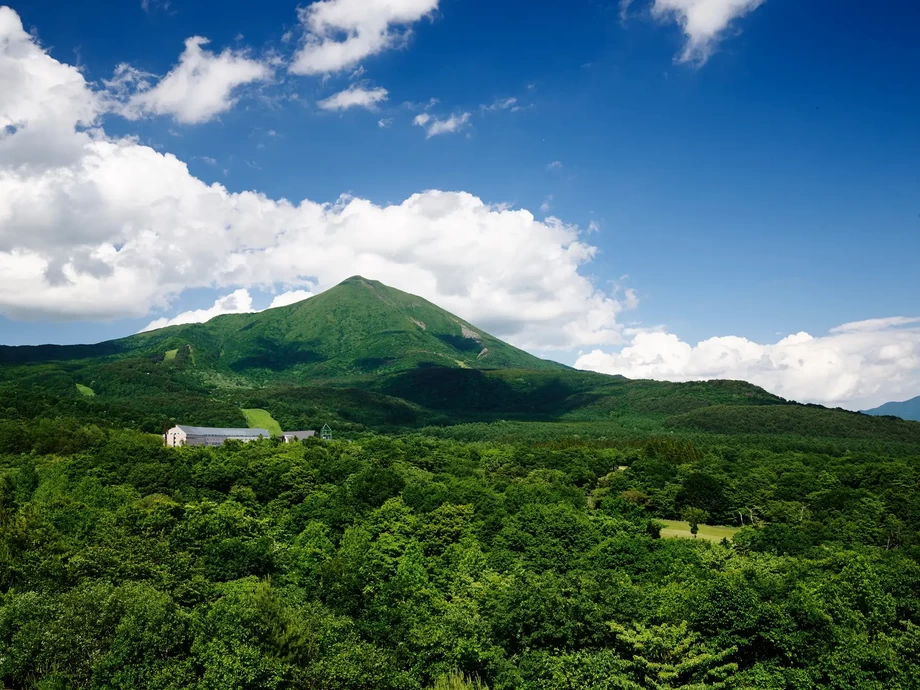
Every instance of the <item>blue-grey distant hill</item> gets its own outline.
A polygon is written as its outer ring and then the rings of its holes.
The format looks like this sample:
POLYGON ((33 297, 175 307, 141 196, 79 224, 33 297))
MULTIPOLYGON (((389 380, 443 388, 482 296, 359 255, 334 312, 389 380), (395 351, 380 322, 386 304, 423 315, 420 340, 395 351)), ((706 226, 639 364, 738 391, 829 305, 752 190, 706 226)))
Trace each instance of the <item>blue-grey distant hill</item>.
POLYGON ((873 409, 864 411, 867 414, 877 416, 889 415, 899 417, 906 420, 920 421, 920 396, 901 402, 890 402, 873 409))

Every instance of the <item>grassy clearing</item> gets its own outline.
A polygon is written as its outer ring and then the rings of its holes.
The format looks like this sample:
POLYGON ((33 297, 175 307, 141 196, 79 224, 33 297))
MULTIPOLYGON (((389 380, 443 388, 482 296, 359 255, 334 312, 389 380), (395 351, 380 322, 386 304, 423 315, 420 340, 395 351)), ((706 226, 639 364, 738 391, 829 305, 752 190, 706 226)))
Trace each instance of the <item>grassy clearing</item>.
POLYGON ((171 361, 175 359, 178 352, 178 348, 176 349, 169 350, 165 352, 164 361, 171 361))
POLYGON ((81 394, 88 397, 94 397, 95 393, 93 389, 89 387, 82 384, 76 383, 76 387, 81 394))
POLYGON ((272 436, 280 436, 282 432, 280 425, 270 414, 267 410, 261 409, 250 409, 240 408, 245 417, 250 428, 263 428, 268 430, 272 436))
MULTIPOLYGON (((690 529, 689 523, 685 521, 656 519, 656 521, 664 525, 661 531, 661 538, 693 538, 690 529)), ((703 525, 699 525, 698 538, 705 539, 712 541, 720 541, 724 538, 731 540, 738 529, 729 527, 703 525)))

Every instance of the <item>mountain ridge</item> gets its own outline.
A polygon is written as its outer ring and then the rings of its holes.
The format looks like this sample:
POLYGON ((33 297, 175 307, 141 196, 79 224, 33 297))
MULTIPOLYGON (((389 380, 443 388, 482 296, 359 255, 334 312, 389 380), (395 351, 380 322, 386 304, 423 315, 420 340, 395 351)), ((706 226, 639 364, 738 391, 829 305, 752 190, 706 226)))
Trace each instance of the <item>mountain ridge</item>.
POLYGON ((297 303, 256 313, 220 315, 204 323, 171 326, 93 345, 0 347, 0 419, 76 418, 85 423, 133 427, 155 432, 178 422, 202 426, 245 426, 244 409, 265 409, 286 428, 312 428, 330 422, 339 429, 382 431, 485 422, 589 423, 597 434, 760 433, 842 439, 849 445, 862 438, 920 444, 920 424, 858 415, 790 402, 744 381, 672 382, 637 380, 575 369, 530 355, 422 298, 356 275, 326 291, 297 303))
POLYGON ((0 348, 0 362, 17 363, 72 360, 94 357, 115 357, 159 350, 165 352, 189 346, 212 367, 237 373, 248 373, 263 381, 289 378, 349 376, 408 368, 421 364, 480 369, 505 368, 542 369, 567 368, 562 364, 543 360, 510 345, 424 299, 360 276, 352 276, 329 290, 296 303, 255 313, 219 315, 203 323, 170 326, 92 345, 48 345, 0 348))
POLYGON ((920 396, 903 401, 894 401, 885 403, 875 408, 863 411, 864 414, 875 416, 894 416, 909 421, 915 421, 920 422, 920 396))

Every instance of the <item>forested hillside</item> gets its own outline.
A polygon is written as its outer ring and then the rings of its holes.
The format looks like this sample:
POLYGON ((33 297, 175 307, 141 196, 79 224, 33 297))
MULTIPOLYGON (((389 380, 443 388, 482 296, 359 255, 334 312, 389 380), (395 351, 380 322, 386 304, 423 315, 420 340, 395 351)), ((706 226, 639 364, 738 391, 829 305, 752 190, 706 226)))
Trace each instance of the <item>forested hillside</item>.
POLYGON ((918 688, 920 630, 920 423, 798 404, 738 380, 670 384, 583 372, 537 359, 410 295, 358 278, 305 302, 259 314, 228 316, 93 346, 0 348, 0 687, 45 689, 136 688, 384 690, 750 688, 918 688), (282 429, 333 428, 334 440, 286 444, 271 440, 213 448, 164 448, 159 433, 174 423, 244 427, 248 421, 274 421, 282 429))
POLYGON ((542 443, 461 442, 422 436, 365 436, 337 442, 227 444, 224 448, 169 449, 138 433, 47 427, 30 452, 3 456, 0 469, 0 684, 15 688, 526 688, 916 688, 920 630, 919 454, 898 457, 868 453, 773 452, 752 447, 666 439, 626 442, 564 438, 542 443), (660 518, 692 517, 695 510, 707 521, 739 526, 732 542, 660 538, 660 518), (41 446, 46 437, 68 438, 58 447, 41 446))

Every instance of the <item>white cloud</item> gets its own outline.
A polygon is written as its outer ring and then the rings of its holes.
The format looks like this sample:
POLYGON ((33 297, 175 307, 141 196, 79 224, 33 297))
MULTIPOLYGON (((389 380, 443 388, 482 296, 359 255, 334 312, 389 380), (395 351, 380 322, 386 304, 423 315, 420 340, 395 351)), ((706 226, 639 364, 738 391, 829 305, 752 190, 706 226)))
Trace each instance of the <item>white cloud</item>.
POLYGON ((553 195, 547 195, 544 199, 540 207, 540 211, 544 213, 548 213, 550 211, 553 199, 553 195))
POLYGON ((378 128, 389 128, 392 124, 394 118, 386 118, 378 120, 378 128))
POLYGON ((674 20, 680 25, 687 39, 684 49, 678 59, 681 62, 705 63, 712 54, 720 37, 733 21, 754 11, 767 0, 654 0, 652 15, 660 21, 674 20))
POLYGON ((299 9, 299 19, 306 33, 304 44, 295 54, 289 70, 297 74, 312 74, 333 73, 354 66, 362 59, 401 45, 407 40, 411 25, 437 10, 438 0, 321 0, 299 9))
POLYGON ((232 192, 219 183, 208 184, 192 175, 183 160, 140 144, 136 138, 111 136, 93 125, 104 106, 77 70, 48 56, 23 29, 15 12, 2 9, 0 19, 0 148, 0 313, 14 319, 104 319, 145 316, 153 309, 165 309, 180 293, 194 288, 274 290, 278 285, 319 292, 354 274, 361 274, 420 295, 525 348, 544 349, 617 344, 622 336, 617 317, 624 305, 578 272, 596 256, 597 248, 583 241, 580 229, 556 219, 537 220, 528 210, 487 203, 470 193, 429 190, 385 206, 360 198, 343 197, 333 204, 272 198, 257 191, 232 192))
POLYGON ((319 101, 317 105, 323 110, 344 110, 354 107, 361 107, 371 110, 376 110, 377 104, 383 101, 387 100, 388 92, 385 88, 366 89, 357 85, 353 85, 347 89, 337 93, 323 100, 319 101))
POLYGON ((553 161, 546 166, 546 171, 552 171, 562 169, 563 165, 560 161, 556 160, 558 161, 553 161))
POLYGON ((268 308, 273 308, 287 306, 304 300, 314 296, 314 293, 306 290, 293 290, 275 296, 268 308))
POLYGON ((693 346, 673 334, 661 331, 641 331, 619 352, 610 353, 597 350, 579 357, 575 367, 635 378, 647 378, 680 381, 722 378, 747 380, 785 398, 853 409, 868 409, 887 401, 910 398, 920 393, 920 318, 895 317, 853 323, 832 329, 827 336, 815 337, 803 332, 788 336, 772 344, 760 344, 735 336, 709 338, 693 346))
MULTIPOLYGON (((154 320, 139 332, 146 332, 170 326, 206 322, 217 316, 227 314, 254 313, 260 311, 253 308, 252 298, 248 290, 241 288, 229 294, 217 298, 210 308, 182 312, 171 318, 165 317, 154 320)), ((300 289, 282 293, 274 297, 268 309, 286 306, 299 302, 314 296, 312 292, 300 289)))
POLYGON ((131 120, 150 115, 170 115, 180 122, 189 124, 205 122, 230 109, 237 102, 233 94, 240 86, 272 78, 272 70, 267 64, 248 58, 245 52, 226 49, 218 55, 201 47, 210 42, 205 38, 197 36, 187 39, 178 64, 153 86, 149 85, 152 76, 123 64, 118 67, 112 80, 106 83, 110 90, 123 102, 114 109, 131 120))
POLYGON ((24 29, 18 15, 11 8, 0 6, 0 162, 5 166, 50 167, 67 164, 79 158, 83 143, 91 139, 88 134, 74 132, 92 125, 104 107, 103 99, 90 90, 82 74, 75 67, 51 60, 24 29))
POLYGON ((252 299, 247 289, 238 289, 232 293, 218 298, 210 308, 183 312, 172 318, 162 318, 154 320, 140 332, 150 331, 170 326, 205 322, 219 315, 228 314, 250 313, 254 311, 252 307, 252 299))
POLYGON ((426 138, 430 138, 438 135, 457 132, 462 130, 469 126, 469 122, 471 115, 468 111, 461 114, 454 114, 445 120, 434 117, 427 113, 422 113, 416 116, 413 121, 416 126, 424 127, 426 131, 426 138))

